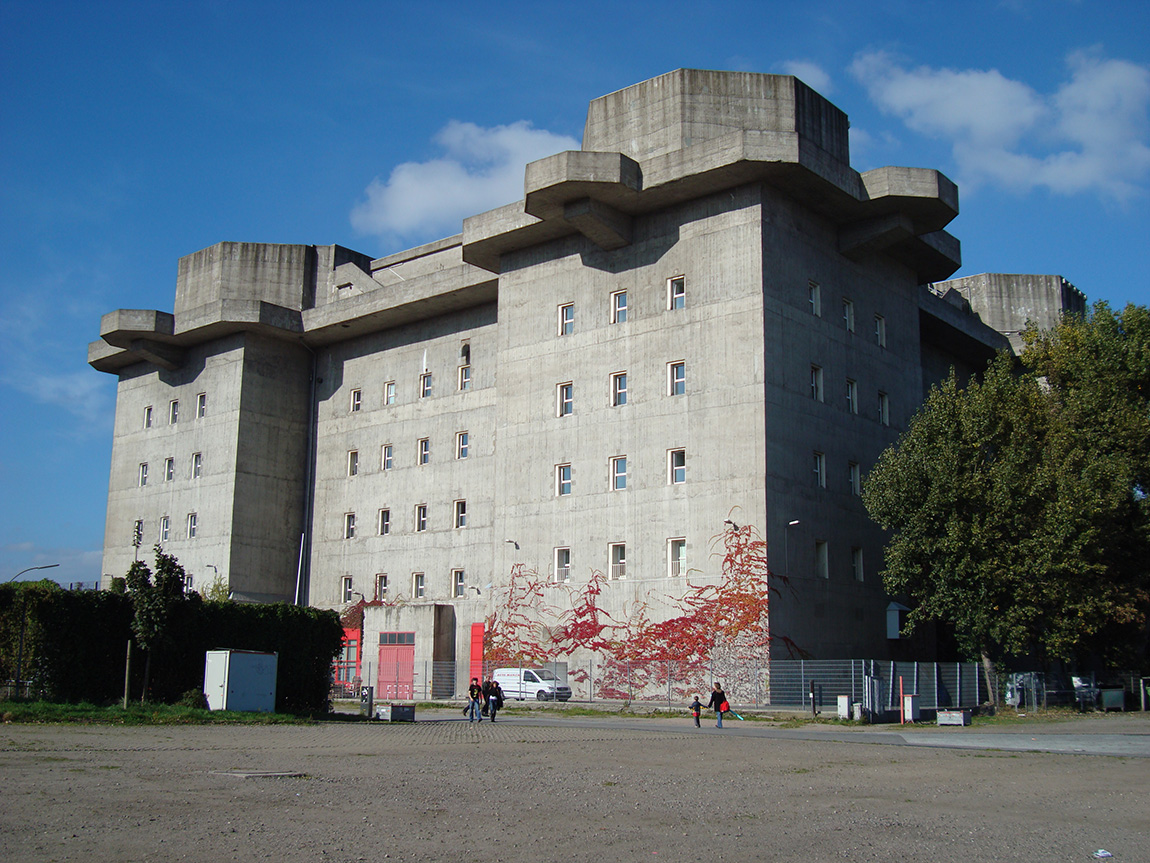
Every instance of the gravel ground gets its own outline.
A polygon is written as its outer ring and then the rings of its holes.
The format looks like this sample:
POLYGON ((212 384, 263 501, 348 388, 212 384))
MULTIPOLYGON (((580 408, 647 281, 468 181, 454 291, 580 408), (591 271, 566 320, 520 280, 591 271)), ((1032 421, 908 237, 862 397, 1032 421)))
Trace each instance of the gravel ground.
POLYGON ((453 718, 407 724, 325 724, 320 726, 139 728, 4 725, 0 730, 0 855, 7 861, 276 860, 280 861, 441 860, 493 861, 716 860, 814 861, 924 859, 978 861, 1084 861, 1102 847, 1118 861, 1150 861, 1150 760, 1144 758, 867 744, 865 732, 838 742, 752 736, 754 725, 695 730, 687 720, 587 720, 542 724, 523 716, 475 726, 453 718))

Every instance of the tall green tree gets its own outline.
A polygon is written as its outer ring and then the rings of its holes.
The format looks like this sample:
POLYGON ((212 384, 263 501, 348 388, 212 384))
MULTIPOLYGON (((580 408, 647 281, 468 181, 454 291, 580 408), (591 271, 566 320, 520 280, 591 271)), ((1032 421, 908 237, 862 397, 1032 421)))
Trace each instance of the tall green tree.
POLYGON ((134 561, 126 575, 126 584, 133 607, 132 631, 135 642, 146 654, 143 688, 141 702, 145 701, 149 688, 153 656, 167 641, 169 620, 176 605, 185 601, 186 573, 175 557, 165 553, 158 544, 155 548, 155 573, 142 561, 134 561))
POLYGON ((1150 319, 1145 308, 1130 306, 1120 316, 1098 303, 1087 318, 1069 318, 1050 332, 1028 331, 1020 369, 1010 355, 999 355, 980 380, 961 388, 953 375, 933 391, 895 447, 885 453, 864 484, 864 502, 875 521, 892 532, 883 579, 888 592, 911 599, 908 630, 928 620, 951 624, 963 649, 985 661, 1023 655, 1075 663, 1097 655, 1117 662, 1145 652, 1147 614, 1150 609, 1150 469, 1150 319))

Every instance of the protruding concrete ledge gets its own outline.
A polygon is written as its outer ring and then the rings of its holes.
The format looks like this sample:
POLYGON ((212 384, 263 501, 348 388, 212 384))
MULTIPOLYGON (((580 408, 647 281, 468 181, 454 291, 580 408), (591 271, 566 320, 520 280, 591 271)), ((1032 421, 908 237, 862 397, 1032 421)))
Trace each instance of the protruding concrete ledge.
POLYGON ((541 219, 563 218, 564 207, 574 201, 587 198, 603 202, 614 208, 626 209, 634 205, 636 197, 642 186, 642 174, 638 163, 620 153, 598 153, 578 151, 567 151, 526 165, 524 212, 541 219))
POLYGON ((575 227, 585 236, 603 250, 613 250, 630 244, 632 237, 632 218, 606 204, 590 198, 584 198, 565 205, 563 211, 564 220, 575 227))
POLYGON ((172 314, 155 310, 119 309, 101 316, 100 336, 109 344, 127 349, 133 339, 146 335, 159 337, 170 336, 174 333, 174 318, 172 314))
POLYGON ((874 215, 897 212, 907 214, 913 221, 916 234, 923 234, 941 230, 959 214, 958 186, 938 170, 887 166, 860 174, 865 196, 874 215))

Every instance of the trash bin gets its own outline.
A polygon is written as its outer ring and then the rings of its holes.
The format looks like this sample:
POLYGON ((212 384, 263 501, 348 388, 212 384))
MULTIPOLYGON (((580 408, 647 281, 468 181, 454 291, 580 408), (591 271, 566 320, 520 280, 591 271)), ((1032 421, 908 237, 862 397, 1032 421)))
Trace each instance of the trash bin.
POLYGON ((1124 689, 1105 689, 1100 691, 1101 699, 1101 707, 1104 712, 1111 709, 1123 711, 1125 707, 1125 693, 1124 689))

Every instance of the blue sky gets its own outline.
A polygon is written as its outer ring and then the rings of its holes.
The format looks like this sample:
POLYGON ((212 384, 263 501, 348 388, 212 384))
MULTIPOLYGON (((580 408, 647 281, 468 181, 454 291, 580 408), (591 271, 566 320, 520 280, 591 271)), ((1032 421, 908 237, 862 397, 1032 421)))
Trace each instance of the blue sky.
POLYGON ((221 241, 342 244, 376 257, 459 231, 461 217, 520 198, 523 162, 578 146, 589 100, 679 67, 797 74, 851 116, 853 166, 860 171, 889 164, 940 168, 960 185, 962 213, 949 228, 963 242, 963 275, 986 271, 1061 273, 1094 300, 1150 305, 1146 252, 1150 230, 1150 3, 1056 0, 819 2, 502 3, 276 2, 70 2, 2 0, 0 14, 0 580, 28 566, 59 563, 46 573, 66 582, 99 578, 116 381, 86 366, 86 345, 98 337, 100 315, 117 308, 172 309, 177 258, 221 241))

